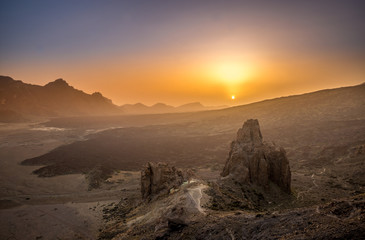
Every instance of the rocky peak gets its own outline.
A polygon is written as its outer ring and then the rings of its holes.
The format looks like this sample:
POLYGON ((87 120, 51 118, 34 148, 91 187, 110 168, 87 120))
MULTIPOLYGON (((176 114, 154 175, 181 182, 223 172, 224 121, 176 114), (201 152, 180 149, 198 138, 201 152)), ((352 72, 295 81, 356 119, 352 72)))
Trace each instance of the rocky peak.
POLYGON ((6 86, 12 83, 17 82, 15 80, 10 77, 6 76, 0 76, 0 87, 2 86, 6 86))
POLYGON ((236 141, 240 143, 246 144, 259 145, 263 145, 262 136, 260 129, 259 123, 257 119, 249 119, 244 123, 243 127, 238 130, 237 135, 236 141))
POLYGON ((91 94, 93 95, 91 96, 98 98, 103 98, 103 95, 99 92, 95 92, 91 94))
POLYGON ((111 102, 113 101, 105 97, 99 92, 95 92, 91 95, 92 97, 93 98, 98 101, 102 101, 110 104, 114 104, 111 102))
POLYGON ((290 192, 291 174, 288 160, 284 149, 263 142, 258 120, 254 119, 250 119, 245 122, 242 128, 238 130, 237 136, 236 140, 231 143, 231 149, 223 171, 221 174, 224 177, 229 177, 242 184, 252 184, 260 186, 265 189, 269 188, 271 182, 275 184, 285 192, 290 192))
POLYGON ((137 103, 133 105, 133 106, 141 108, 143 108, 147 107, 147 106, 141 103, 137 103))
POLYGON ((50 87, 61 88, 70 87, 68 83, 64 80, 61 78, 58 79, 45 85, 45 87, 50 87))
POLYGON ((157 103, 151 106, 154 107, 164 107, 169 106, 167 104, 163 103, 157 103))

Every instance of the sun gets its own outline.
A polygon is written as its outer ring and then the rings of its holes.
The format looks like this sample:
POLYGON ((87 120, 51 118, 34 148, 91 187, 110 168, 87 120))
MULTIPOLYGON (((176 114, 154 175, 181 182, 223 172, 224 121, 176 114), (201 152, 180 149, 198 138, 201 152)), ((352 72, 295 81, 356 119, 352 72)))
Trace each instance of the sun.
POLYGON ((235 100, 235 96, 233 94, 231 97, 232 100, 235 100))

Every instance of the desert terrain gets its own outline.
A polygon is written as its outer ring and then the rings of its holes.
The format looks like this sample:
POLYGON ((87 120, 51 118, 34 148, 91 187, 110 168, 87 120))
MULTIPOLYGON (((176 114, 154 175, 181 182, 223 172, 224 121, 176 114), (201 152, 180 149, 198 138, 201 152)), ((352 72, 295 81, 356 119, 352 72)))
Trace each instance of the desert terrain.
POLYGON ((83 1, 18 0, 0 2, 0 240, 238 240, 365 239, 365 0, 276 1, 222 0, 196 1, 139 0, 83 1))
MULTIPOLYGON (((199 225, 189 226, 183 231, 186 236, 193 236, 193 229, 201 229, 196 239, 201 239, 214 229, 219 232, 210 239, 221 239, 226 229, 219 230, 219 219, 230 219, 232 226, 238 227, 237 222, 256 220, 245 227, 252 233, 240 233, 236 228, 229 230, 231 236, 241 237, 245 234, 259 238, 274 238, 287 234, 279 231, 273 235, 272 231, 282 220, 290 222, 294 216, 302 215, 309 219, 317 218, 316 207, 325 211, 340 208, 336 202, 331 208, 326 205, 338 200, 352 201, 356 209, 363 209, 362 201, 364 194, 365 178, 365 118, 364 85, 328 90, 302 95, 276 99, 220 110, 186 113, 92 117, 68 117, 28 123, 5 123, 0 126, 1 139, 0 152, 1 166, 0 170, 1 206, 1 239, 111 239, 121 233, 124 221, 136 222, 135 216, 150 211, 151 206, 141 207, 132 219, 125 217, 141 200, 140 171, 147 162, 166 162, 172 166, 191 170, 202 185, 186 187, 193 201, 199 199, 198 209, 210 212, 212 226, 204 227, 199 225), (238 206, 208 206, 204 188, 219 179, 230 150, 230 143, 243 123, 250 118, 259 119, 264 142, 274 142, 285 149, 291 169, 291 192, 289 198, 275 199, 257 212, 238 206), (268 227, 260 236, 253 235, 254 228, 266 222, 268 227)), ((351 218, 357 226, 349 236, 358 237, 363 229, 351 218)), ((173 231, 166 239, 185 239, 173 231)), ((321 226, 328 220, 319 218, 317 225, 321 226)), ((300 222, 294 220, 292 228, 298 228, 300 222)), ((131 231, 137 231, 145 225, 137 225, 131 231)), ((331 229, 339 223, 328 223, 331 229)), ((363 219, 363 211, 359 216, 363 219)))
POLYGON ((91 193, 87 191, 87 183, 83 175, 77 174, 67 175, 51 178, 39 178, 32 173, 35 167, 24 167, 18 164, 25 158, 33 157, 47 152, 56 147, 84 138, 84 133, 80 131, 75 131, 53 128, 40 128, 37 123, 29 124, 2 124, 1 129, 1 203, 1 239, 93 239, 97 236, 102 207, 120 198, 118 190, 105 191, 98 191, 91 193))

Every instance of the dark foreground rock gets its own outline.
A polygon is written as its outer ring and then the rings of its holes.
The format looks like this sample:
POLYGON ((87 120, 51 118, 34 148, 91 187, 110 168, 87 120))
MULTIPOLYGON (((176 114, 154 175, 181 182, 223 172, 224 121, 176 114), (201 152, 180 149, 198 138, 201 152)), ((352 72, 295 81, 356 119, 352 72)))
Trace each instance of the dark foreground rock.
MULTIPOLYGON (((202 215, 193 222, 187 225, 183 222, 179 222, 175 221, 170 223, 171 230, 166 232, 162 236, 157 232, 155 227, 157 222, 151 222, 133 226, 133 228, 129 228, 127 234, 116 234, 111 237, 102 237, 101 239, 177 239, 213 240, 224 239, 363 239, 365 232, 365 202, 364 195, 360 195, 350 199, 334 201, 326 204, 315 207, 287 210, 283 212, 277 212, 273 213, 267 212, 253 212, 235 211, 230 213, 217 211, 207 211, 206 215, 202 215)), ((114 230, 118 230, 116 223, 114 230)))
POLYGON ((275 144, 270 144, 263 142, 262 136, 258 120, 254 119, 250 119, 245 122, 242 128, 238 130, 236 140, 231 143, 231 147, 229 155, 222 173, 220 174, 224 177, 229 177, 242 184, 252 184, 260 186, 265 189, 269 188, 271 182, 277 185, 282 190, 285 192, 290 193, 291 189, 291 174, 288 160, 284 149, 280 147, 275 146, 275 144))
POLYGON ((328 204, 316 207, 292 210, 281 213, 260 213, 252 214, 241 212, 236 212, 228 215, 214 214, 205 219, 193 226, 184 228, 180 233, 173 232, 167 239, 185 239, 189 236, 195 236, 191 239, 203 239, 207 240, 224 239, 363 239, 365 232, 365 205, 364 196, 348 200, 335 201, 328 204))

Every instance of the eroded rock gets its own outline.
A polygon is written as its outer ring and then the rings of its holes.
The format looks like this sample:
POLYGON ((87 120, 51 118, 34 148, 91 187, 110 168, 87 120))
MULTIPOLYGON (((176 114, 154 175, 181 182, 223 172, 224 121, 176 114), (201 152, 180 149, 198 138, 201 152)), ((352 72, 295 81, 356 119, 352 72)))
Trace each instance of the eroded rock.
POLYGON ((250 119, 245 122, 242 128, 238 130, 236 140, 231 143, 231 149, 223 171, 221 174, 224 177, 230 177, 242 184, 253 184, 261 186, 265 189, 269 188, 271 182, 276 184, 285 192, 290 192, 291 178, 291 174, 288 160, 284 149, 273 144, 264 143, 260 129, 259 123, 257 119, 250 119))
POLYGON ((171 167, 166 163, 156 163, 148 162, 147 164, 141 172, 141 191, 143 199, 148 199, 158 194, 162 194, 167 193, 174 188, 178 188, 187 178, 182 171, 175 168, 176 167, 171 167))

